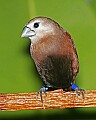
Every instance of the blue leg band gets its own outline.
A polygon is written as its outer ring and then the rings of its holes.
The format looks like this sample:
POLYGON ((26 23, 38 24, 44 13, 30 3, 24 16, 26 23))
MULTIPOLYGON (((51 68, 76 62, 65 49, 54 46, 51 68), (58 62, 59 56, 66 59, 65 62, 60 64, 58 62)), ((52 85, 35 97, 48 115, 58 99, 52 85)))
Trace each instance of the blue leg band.
POLYGON ((79 88, 76 84, 72 84, 71 86, 72 90, 77 90, 75 89, 79 88))
POLYGON ((49 90, 48 89, 48 87, 42 86, 41 89, 42 87, 42 92, 45 91, 49 90))

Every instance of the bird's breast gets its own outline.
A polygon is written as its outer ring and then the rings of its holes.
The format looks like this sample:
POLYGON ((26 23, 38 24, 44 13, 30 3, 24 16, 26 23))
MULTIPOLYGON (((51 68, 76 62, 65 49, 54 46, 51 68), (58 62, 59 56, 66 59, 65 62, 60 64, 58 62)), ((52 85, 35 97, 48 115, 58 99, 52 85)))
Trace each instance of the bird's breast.
POLYGON ((57 53, 61 54, 60 49, 61 49, 60 44, 60 42, 58 45, 58 41, 54 40, 56 38, 52 37, 47 37, 43 39, 42 37, 42 40, 40 41, 43 41, 34 45, 31 44, 30 49, 31 55, 36 63, 36 61, 39 62, 46 58, 47 56, 54 55, 59 54, 57 53))

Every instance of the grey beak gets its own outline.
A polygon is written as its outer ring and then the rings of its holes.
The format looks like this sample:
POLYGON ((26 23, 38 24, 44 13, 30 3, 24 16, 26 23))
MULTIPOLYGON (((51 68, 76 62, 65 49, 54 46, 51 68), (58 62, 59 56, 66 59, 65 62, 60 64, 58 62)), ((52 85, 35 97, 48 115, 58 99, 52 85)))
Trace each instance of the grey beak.
POLYGON ((30 30, 32 29, 30 28, 26 26, 25 26, 22 32, 21 38, 22 37, 31 37, 35 35, 35 31, 34 30, 30 30))

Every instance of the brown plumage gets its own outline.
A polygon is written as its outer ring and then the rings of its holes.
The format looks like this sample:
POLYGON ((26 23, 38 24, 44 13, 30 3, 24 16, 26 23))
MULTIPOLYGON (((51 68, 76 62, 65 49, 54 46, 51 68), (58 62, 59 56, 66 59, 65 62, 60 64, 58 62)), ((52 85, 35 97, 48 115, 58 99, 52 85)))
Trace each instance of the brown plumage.
POLYGON ((41 37, 40 43, 38 42, 37 44, 33 45, 31 45, 31 47, 30 51, 33 58, 36 64, 37 69, 40 75, 45 83, 55 87, 69 87, 70 85, 74 80, 77 74, 79 68, 78 59, 75 47, 73 41, 68 33, 61 31, 63 32, 61 36, 47 36, 44 38, 42 39, 41 37), (54 75, 54 76, 52 75, 53 73, 54 75), (54 78, 55 76, 55 79, 53 79, 54 78), (54 84, 56 83, 57 85, 54 84), (51 78, 52 76, 53 78, 51 78), (51 81, 53 80, 53 82, 51 81), (70 84, 67 84, 68 83, 70 84))
MULTIPOLYGON (((45 86, 55 88, 64 88, 62 89, 68 88, 73 84, 79 69, 78 54, 77 56, 76 48, 70 34, 66 31, 57 23, 51 19, 46 17, 37 17, 28 22, 25 27, 22 34, 22 37, 27 37, 31 40, 31 44, 30 49, 31 55, 34 60, 35 63, 38 71, 41 77, 45 84, 45 86)), ((48 89, 43 89, 41 88, 39 92, 45 91, 48 89)), ((80 89, 76 86, 76 89, 80 89)))

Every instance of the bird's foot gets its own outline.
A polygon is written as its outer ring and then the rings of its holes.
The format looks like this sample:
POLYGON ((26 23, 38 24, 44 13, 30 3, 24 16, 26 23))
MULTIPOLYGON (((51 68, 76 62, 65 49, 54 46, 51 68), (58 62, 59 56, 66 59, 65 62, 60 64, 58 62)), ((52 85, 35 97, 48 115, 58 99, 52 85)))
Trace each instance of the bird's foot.
POLYGON ((76 95, 79 96, 80 96, 81 93, 83 100, 84 98, 84 94, 87 92, 83 89, 79 88, 76 84, 72 84, 71 86, 72 90, 75 90, 76 91, 76 95))
POLYGON ((40 97, 43 107, 44 105, 42 96, 42 92, 44 92, 47 98, 47 93, 45 92, 49 89, 48 88, 47 86, 42 86, 40 90, 37 92, 36 97, 38 100, 38 96, 40 93, 40 97))

